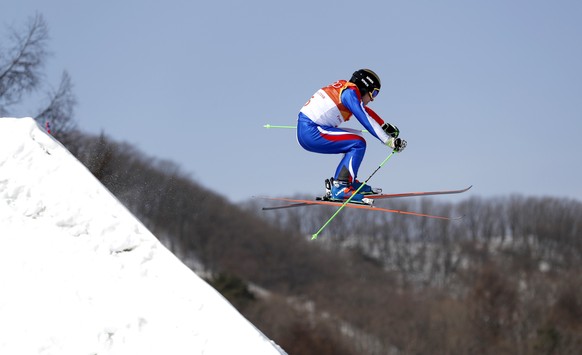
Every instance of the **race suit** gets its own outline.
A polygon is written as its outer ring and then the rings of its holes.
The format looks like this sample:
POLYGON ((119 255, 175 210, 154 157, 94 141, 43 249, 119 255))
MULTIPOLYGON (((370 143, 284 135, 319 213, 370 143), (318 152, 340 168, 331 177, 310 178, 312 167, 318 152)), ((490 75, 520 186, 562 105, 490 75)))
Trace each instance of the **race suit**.
POLYGON ((344 154, 334 174, 334 179, 351 183, 357 178, 358 171, 365 154, 366 142, 360 131, 347 128, 342 129, 337 127, 342 123, 349 120, 353 115, 361 123, 368 132, 385 144, 391 137, 380 127, 385 123, 376 113, 363 104, 359 90, 356 85, 345 80, 340 80, 317 91, 302 108, 298 116, 297 137, 299 144, 305 149, 309 151, 326 154, 344 154))

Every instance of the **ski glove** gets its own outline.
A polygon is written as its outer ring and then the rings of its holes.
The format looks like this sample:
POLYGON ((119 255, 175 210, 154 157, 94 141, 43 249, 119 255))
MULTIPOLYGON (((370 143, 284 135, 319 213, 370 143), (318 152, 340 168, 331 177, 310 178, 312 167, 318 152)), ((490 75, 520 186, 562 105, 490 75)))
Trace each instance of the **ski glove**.
POLYGON ((395 151, 398 152, 402 152, 405 148, 407 144, 406 140, 404 140, 400 138, 391 138, 386 142, 386 146, 387 145, 395 151))
POLYGON ((389 123, 384 123, 381 127, 387 135, 388 134, 390 137, 397 138, 399 134, 399 129, 395 126, 389 123))

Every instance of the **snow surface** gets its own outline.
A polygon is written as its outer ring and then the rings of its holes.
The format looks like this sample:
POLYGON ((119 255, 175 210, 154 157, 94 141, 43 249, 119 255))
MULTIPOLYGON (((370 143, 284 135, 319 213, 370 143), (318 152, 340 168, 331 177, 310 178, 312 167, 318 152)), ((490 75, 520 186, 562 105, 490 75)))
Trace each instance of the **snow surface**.
POLYGON ((286 354, 283 350, 262 334, 218 293, 183 264, 170 252, 106 189, 66 149, 43 130, 31 119, 0 118, 0 354, 141 354, 286 354))

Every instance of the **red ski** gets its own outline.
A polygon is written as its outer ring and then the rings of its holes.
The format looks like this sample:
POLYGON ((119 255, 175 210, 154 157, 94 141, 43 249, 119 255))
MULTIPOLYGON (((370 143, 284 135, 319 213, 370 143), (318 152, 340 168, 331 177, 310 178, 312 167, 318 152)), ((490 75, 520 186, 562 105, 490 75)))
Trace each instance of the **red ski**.
POLYGON ((427 196, 436 195, 453 194, 457 194, 465 192, 469 190, 472 186, 472 185, 464 189, 456 190, 430 191, 431 192, 413 192, 401 193, 385 194, 367 195, 366 198, 375 199, 380 199, 395 198, 406 197, 427 196))

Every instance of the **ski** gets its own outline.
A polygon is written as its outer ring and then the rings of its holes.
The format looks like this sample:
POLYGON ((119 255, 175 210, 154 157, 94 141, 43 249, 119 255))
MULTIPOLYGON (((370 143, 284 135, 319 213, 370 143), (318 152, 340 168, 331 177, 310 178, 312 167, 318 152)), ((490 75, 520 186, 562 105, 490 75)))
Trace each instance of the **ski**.
MULTIPOLYGON (((313 200, 295 199, 271 197, 261 197, 259 198, 277 201, 288 202, 289 204, 280 206, 266 207, 261 208, 264 210, 272 210, 290 208, 304 206, 324 205, 331 206, 342 207, 343 202, 328 201, 322 200, 313 200)), ((463 218, 464 216, 452 217, 433 215, 416 212, 407 211, 384 208, 365 204, 355 203, 349 203, 344 206, 350 208, 361 209, 371 211, 385 212, 431 218, 445 220, 458 220, 463 218)))
MULTIPOLYGON (((376 194, 366 195, 366 198, 373 200, 394 198, 413 197, 429 196, 449 194, 456 194, 463 193, 472 188, 472 184, 466 188, 455 190, 445 190, 422 192, 409 192, 403 193, 381 194, 376 194)), ((338 203, 343 203, 343 201, 331 201, 321 197, 317 197, 315 201, 309 200, 298 200, 285 198, 259 197, 264 199, 277 200, 286 202, 290 202, 290 204, 268 207, 263 207, 263 210, 271 210, 298 207, 309 205, 315 205, 320 204, 314 202, 320 201, 338 203)), ((371 206, 367 204, 360 204, 366 206, 371 206)))
POLYGON ((463 193, 467 191, 472 188, 472 184, 466 188, 457 190, 443 190, 439 191, 419 192, 396 193, 388 194, 380 194, 366 195, 366 198, 374 199, 380 199, 397 198, 406 197, 429 196, 435 195, 456 194, 463 193))

